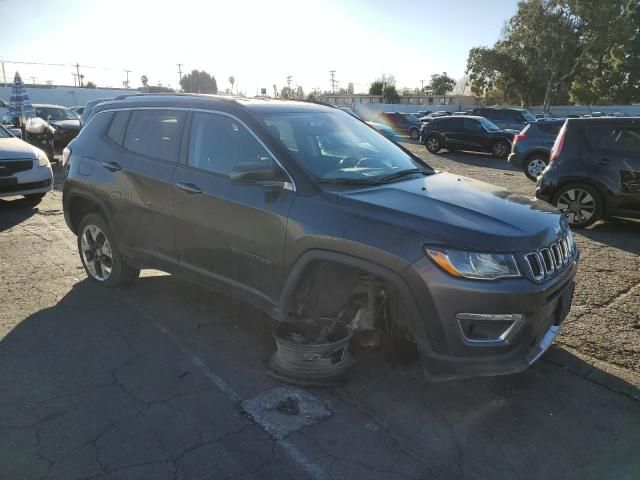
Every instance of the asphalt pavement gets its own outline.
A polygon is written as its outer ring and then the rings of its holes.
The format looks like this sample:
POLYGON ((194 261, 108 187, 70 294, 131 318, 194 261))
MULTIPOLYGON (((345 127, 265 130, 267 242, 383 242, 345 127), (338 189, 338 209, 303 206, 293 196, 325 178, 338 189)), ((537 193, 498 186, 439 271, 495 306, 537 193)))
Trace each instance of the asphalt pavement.
MULTIPOLYGON (((576 237, 584 253, 578 284, 589 282, 585 292, 577 291, 576 306, 557 344, 537 365, 522 374, 433 384, 425 383, 417 364, 382 348, 356 365, 344 386, 301 389, 278 382, 265 373, 274 347, 271 321, 245 304, 159 272, 148 271, 128 289, 104 289, 87 281, 75 248, 75 239, 63 221, 60 191, 54 191, 35 209, 20 200, 0 200, 0 283, 4 298, 0 312, 0 479, 264 479, 361 479, 640 479, 640 402, 636 329, 624 340, 624 322, 637 321, 638 271, 619 276, 622 266, 630 272, 639 260, 633 222, 595 228, 576 237), (613 353, 606 350, 606 330, 614 333, 613 353), (280 407, 294 401, 295 410, 280 407)), ((422 156, 457 173, 531 189, 532 185, 523 175, 480 155, 426 157, 423 146, 411 145, 422 156)))

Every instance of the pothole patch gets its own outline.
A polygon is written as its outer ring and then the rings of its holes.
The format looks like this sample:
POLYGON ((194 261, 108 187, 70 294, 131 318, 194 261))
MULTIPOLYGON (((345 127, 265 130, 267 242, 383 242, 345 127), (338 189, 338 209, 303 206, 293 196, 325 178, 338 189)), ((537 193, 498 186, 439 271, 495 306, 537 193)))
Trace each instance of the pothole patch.
POLYGON ((296 387, 280 386, 261 393, 255 397, 242 403, 243 410, 267 431, 276 438, 281 439, 293 432, 310 425, 330 416, 331 414, 324 403, 307 391, 296 387))

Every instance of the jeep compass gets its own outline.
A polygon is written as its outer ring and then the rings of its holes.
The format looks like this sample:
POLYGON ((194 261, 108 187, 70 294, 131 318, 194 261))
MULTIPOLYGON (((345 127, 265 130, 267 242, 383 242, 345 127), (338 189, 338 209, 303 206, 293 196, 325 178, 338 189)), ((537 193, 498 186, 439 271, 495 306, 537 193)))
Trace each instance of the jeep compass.
POLYGON ((371 310, 375 328, 415 343, 427 376, 443 379, 519 372, 535 362, 551 344, 571 306, 578 253, 564 215, 544 202, 520 196, 489 184, 432 169, 426 163, 363 122, 338 109, 307 102, 268 100, 241 100, 199 95, 148 95, 102 103, 65 153, 64 213, 67 224, 76 235, 79 254, 89 279, 105 286, 124 285, 137 277, 141 268, 160 269, 252 303, 276 319, 291 322, 317 318, 353 318, 354 305, 379 305, 371 310))

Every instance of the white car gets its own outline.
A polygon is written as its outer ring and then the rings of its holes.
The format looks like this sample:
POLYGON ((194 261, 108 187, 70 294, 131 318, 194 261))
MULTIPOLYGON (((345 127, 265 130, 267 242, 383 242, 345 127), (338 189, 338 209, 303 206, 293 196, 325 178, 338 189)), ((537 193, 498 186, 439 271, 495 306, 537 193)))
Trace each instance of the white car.
POLYGON ((50 163, 45 152, 16 137, 0 124, 0 197, 21 195, 37 203, 53 188, 53 175, 50 163))

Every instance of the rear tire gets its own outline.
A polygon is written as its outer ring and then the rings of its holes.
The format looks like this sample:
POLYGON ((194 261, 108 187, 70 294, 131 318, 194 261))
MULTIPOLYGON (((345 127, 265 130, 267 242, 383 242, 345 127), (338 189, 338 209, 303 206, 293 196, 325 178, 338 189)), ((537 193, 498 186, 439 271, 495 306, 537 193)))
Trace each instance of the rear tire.
POLYGON ((527 158, 523 165, 523 169, 526 176, 531 180, 535 182, 537 181, 537 177, 541 175, 543 170, 545 169, 548 163, 548 158, 541 155, 534 155, 531 157, 527 158))
POLYGON ((139 276, 139 269, 134 268, 127 265, 118 248, 115 237, 106 221, 100 214, 90 213, 81 220, 78 230, 77 244, 82 263, 88 278, 94 282, 109 287, 117 287, 129 284, 139 276))
POLYGON ((508 142, 504 141, 498 141, 493 144, 491 152, 494 157, 499 159, 503 159, 507 158, 510 148, 508 142))
POLYGON ((582 183, 574 183, 563 186, 554 196, 552 203, 566 216, 569 223, 572 228, 585 228, 593 224, 603 216, 604 210, 604 202, 601 195, 595 188, 590 185, 582 183))
POLYGON ((442 143, 439 137, 435 135, 431 135, 427 137, 425 141, 425 145, 427 149, 430 153, 435 153, 439 152, 442 147, 442 143))

